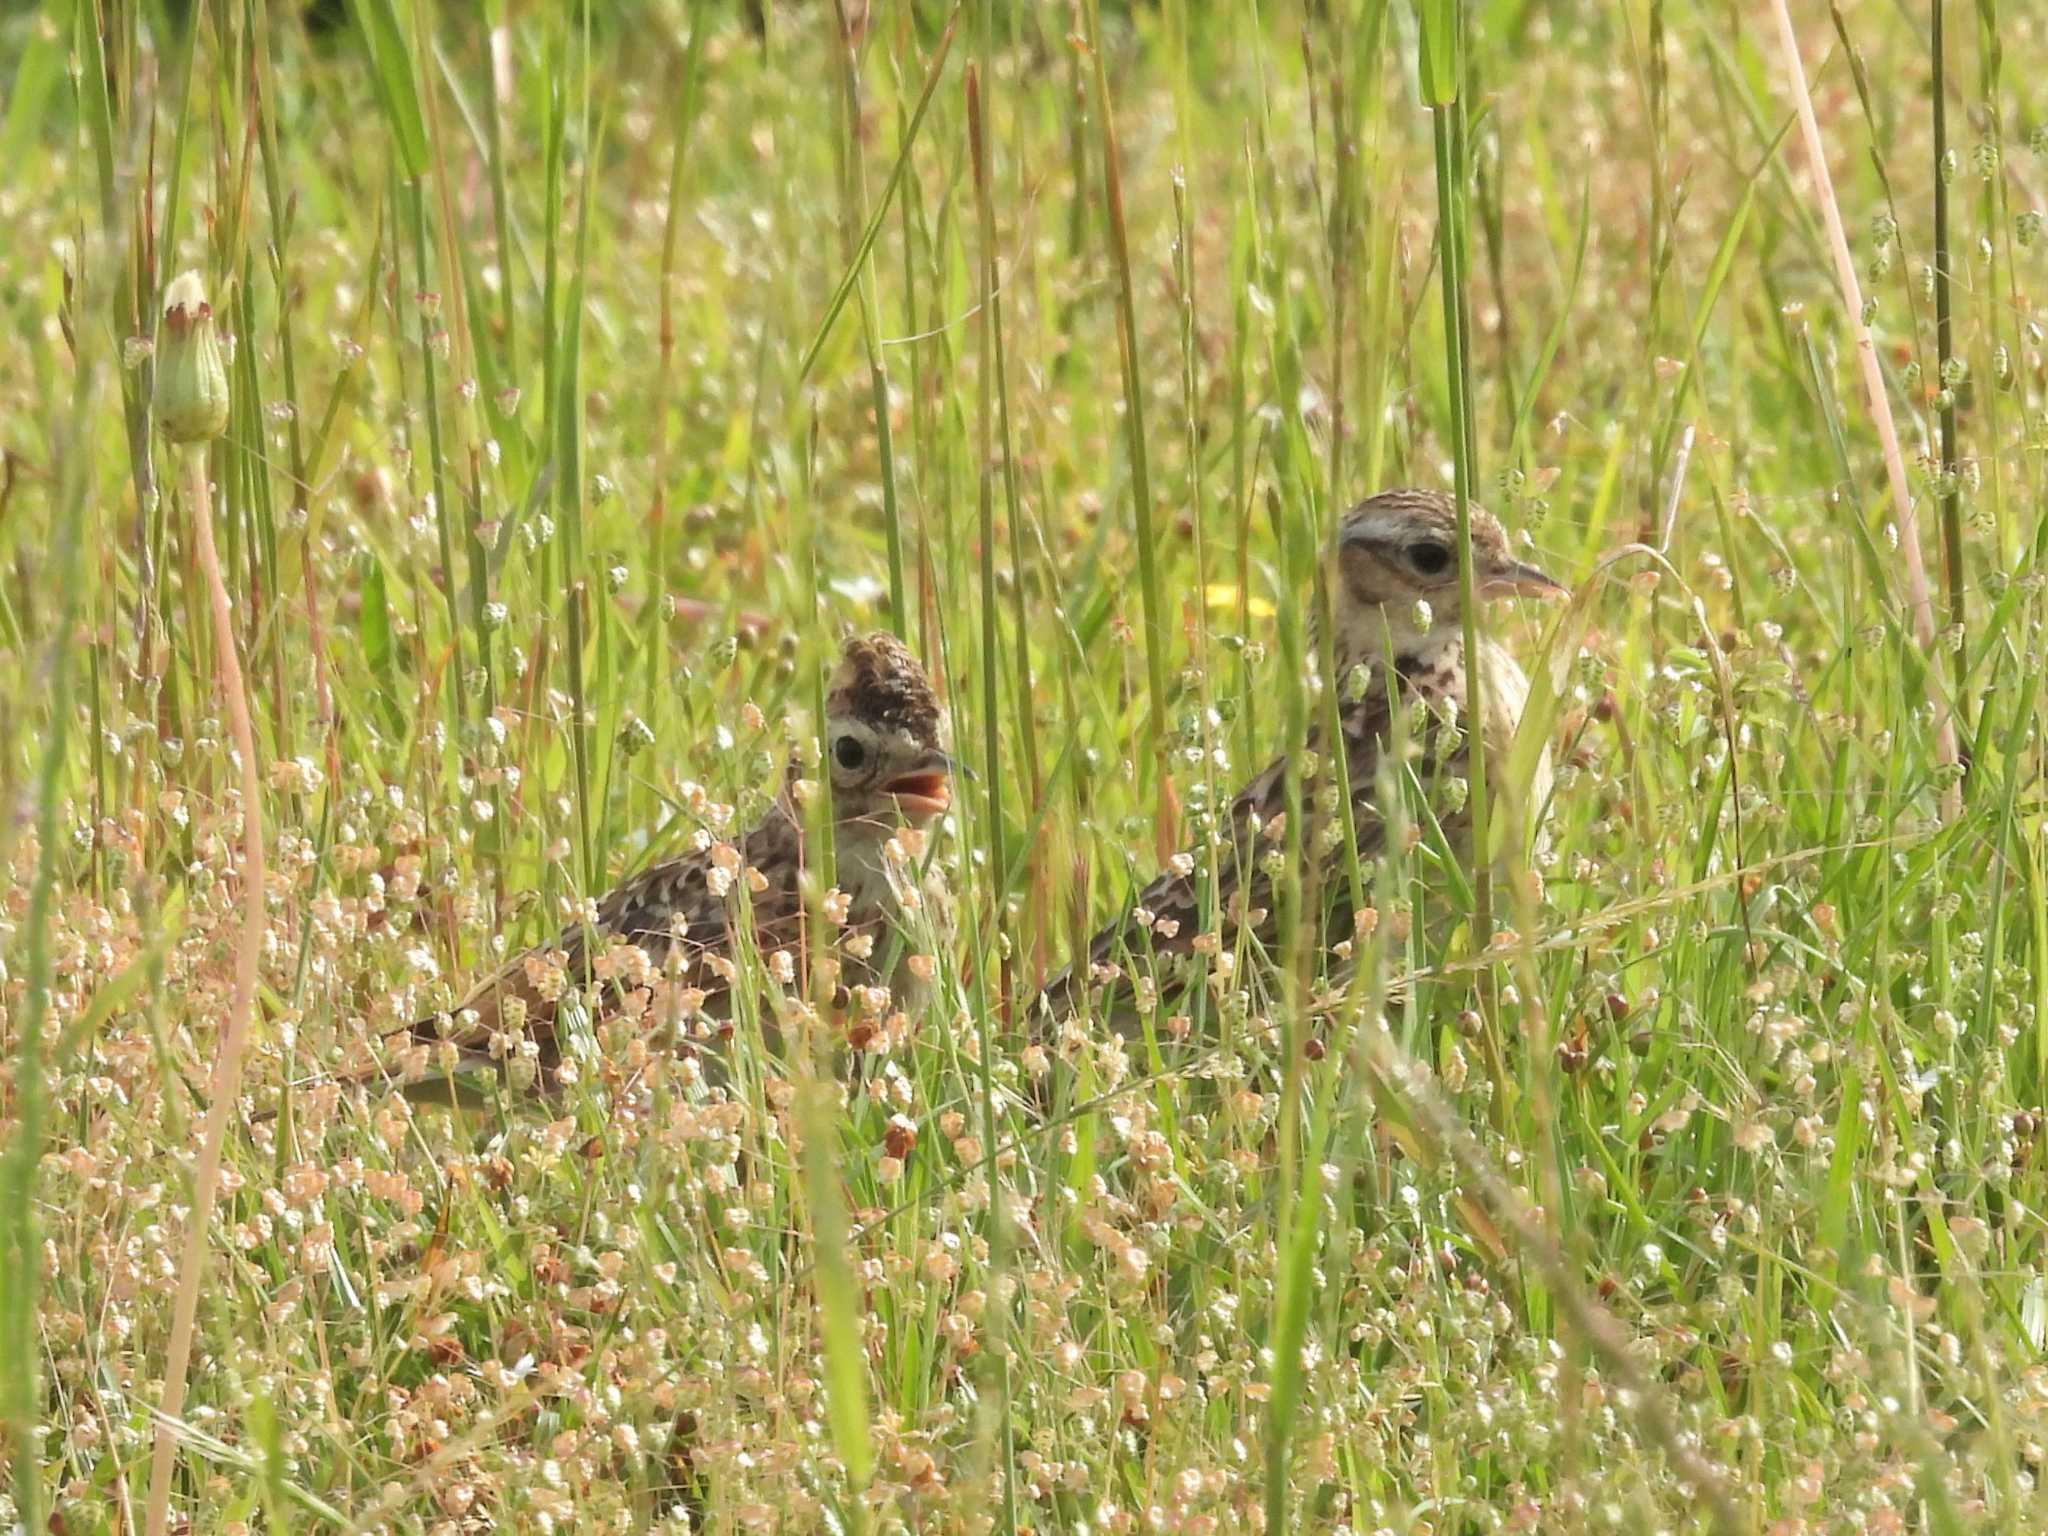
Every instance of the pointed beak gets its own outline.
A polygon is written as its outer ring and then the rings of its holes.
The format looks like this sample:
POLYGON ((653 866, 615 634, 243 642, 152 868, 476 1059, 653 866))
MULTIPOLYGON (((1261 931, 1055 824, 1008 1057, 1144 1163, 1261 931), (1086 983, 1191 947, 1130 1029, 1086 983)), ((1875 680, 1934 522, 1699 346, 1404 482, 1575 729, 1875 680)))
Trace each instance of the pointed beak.
POLYGON ((951 778, 958 766, 948 753, 934 749, 919 760, 912 769, 889 780, 881 786, 883 793, 893 798, 907 817, 935 817, 944 813, 951 805, 951 778))
POLYGON ((1507 562, 1489 572, 1480 585, 1480 595, 1486 598, 1501 598, 1519 595, 1551 599, 1561 599, 1569 596, 1569 590, 1535 565, 1518 562, 1507 562))

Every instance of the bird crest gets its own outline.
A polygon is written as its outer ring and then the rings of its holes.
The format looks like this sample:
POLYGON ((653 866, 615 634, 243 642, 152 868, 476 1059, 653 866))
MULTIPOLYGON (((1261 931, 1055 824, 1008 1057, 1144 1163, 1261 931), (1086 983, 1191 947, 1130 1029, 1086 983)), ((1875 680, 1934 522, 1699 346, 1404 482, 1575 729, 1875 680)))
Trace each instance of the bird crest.
POLYGON ((883 631, 847 640, 826 697, 827 714, 855 718, 877 728, 899 731, 924 747, 938 749, 945 745, 945 714, 915 655, 896 637, 883 631))

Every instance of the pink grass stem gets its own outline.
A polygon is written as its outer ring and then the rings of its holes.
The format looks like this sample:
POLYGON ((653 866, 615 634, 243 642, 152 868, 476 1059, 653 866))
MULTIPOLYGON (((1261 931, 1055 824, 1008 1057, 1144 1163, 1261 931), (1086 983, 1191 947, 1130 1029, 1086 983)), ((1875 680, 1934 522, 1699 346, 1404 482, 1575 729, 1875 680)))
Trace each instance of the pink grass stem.
POLYGON ((264 850, 254 736, 227 594, 213 538, 205 445, 197 444, 182 448, 188 503, 193 513, 197 557, 208 584, 219 682, 239 756, 244 844, 243 870, 244 918, 237 951, 234 993, 216 1056, 186 1232, 153 1452, 146 1525, 147 1536, 164 1536, 168 1528, 170 1490, 176 1457, 176 1426, 183 1409, 199 1293, 207 1261, 211 1223, 229 1117, 239 1095, 242 1059, 258 978, 258 965, 266 923, 264 850))
MULTIPOLYGON (((1936 644, 1935 619, 1918 532, 1917 518, 1874 340, 1863 317, 1863 301, 1851 251, 1843 226, 1822 141, 1786 0, 1771 0, 1803 141, 1856 346, 1864 387, 1884 457, 1905 566, 1906 594, 1918 645, 1931 661, 1926 671, 1928 692, 1935 709, 1937 762, 1948 768, 1960 761, 1951 701, 1942 691, 1932 659, 1936 644)), ((1960 786, 1952 784, 1943 794, 1943 816, 1951 820, 1960 809, 1960 786)))

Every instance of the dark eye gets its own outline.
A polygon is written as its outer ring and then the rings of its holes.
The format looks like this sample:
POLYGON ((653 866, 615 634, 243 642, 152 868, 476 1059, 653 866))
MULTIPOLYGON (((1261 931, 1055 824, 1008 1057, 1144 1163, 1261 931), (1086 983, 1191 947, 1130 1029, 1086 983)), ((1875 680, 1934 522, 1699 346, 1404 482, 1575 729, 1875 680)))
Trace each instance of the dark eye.
POLYGON ((833 752, 835 760, 839 766, 849 771, 857 771, 864 765, 867 755, 865 746, 853 735, 840 735, 834 743, 833 752))
POLYGON ((1418 572, 1427 576, 1441 575, 1449 568, 1452 558, 1450 550, 1444 544, 1433 542, 1422 542, 1411 546, 1408 552, 1411 563, 1418 572))

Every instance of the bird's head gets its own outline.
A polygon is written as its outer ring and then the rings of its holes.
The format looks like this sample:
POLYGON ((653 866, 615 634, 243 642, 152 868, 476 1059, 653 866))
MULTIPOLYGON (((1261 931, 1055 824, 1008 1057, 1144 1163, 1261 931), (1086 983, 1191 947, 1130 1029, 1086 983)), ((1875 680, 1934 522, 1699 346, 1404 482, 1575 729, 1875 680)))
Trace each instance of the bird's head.
POLYGON ((924 829, 950 806, 954 762, 947 749, 947 718, 925 672, 912 652, 891 634, 879 633, 849 638, 825 698, 824 769, 830 776, 834 817, 843 829, 854 824, 887 833, 903 822, 924 829))
MULTIPOLYGON (((1418 657, 1459 635, 1461 616, 1455 505, 1450 496, 1431 491, 1402 488, 1375 495, 1348 512, 1337 529, 1334 549, 1337 577, 1331 599, 1339 660, 1347 664, 1379 656, 1390 642, 1396 658, 1418 657)), ((1517 595, 1562 596, 1567 590, 1536 566, 1515 559, 1499 520, 1474 503, 1468 506, 1475 590, 1481 599, 1517 595)))

